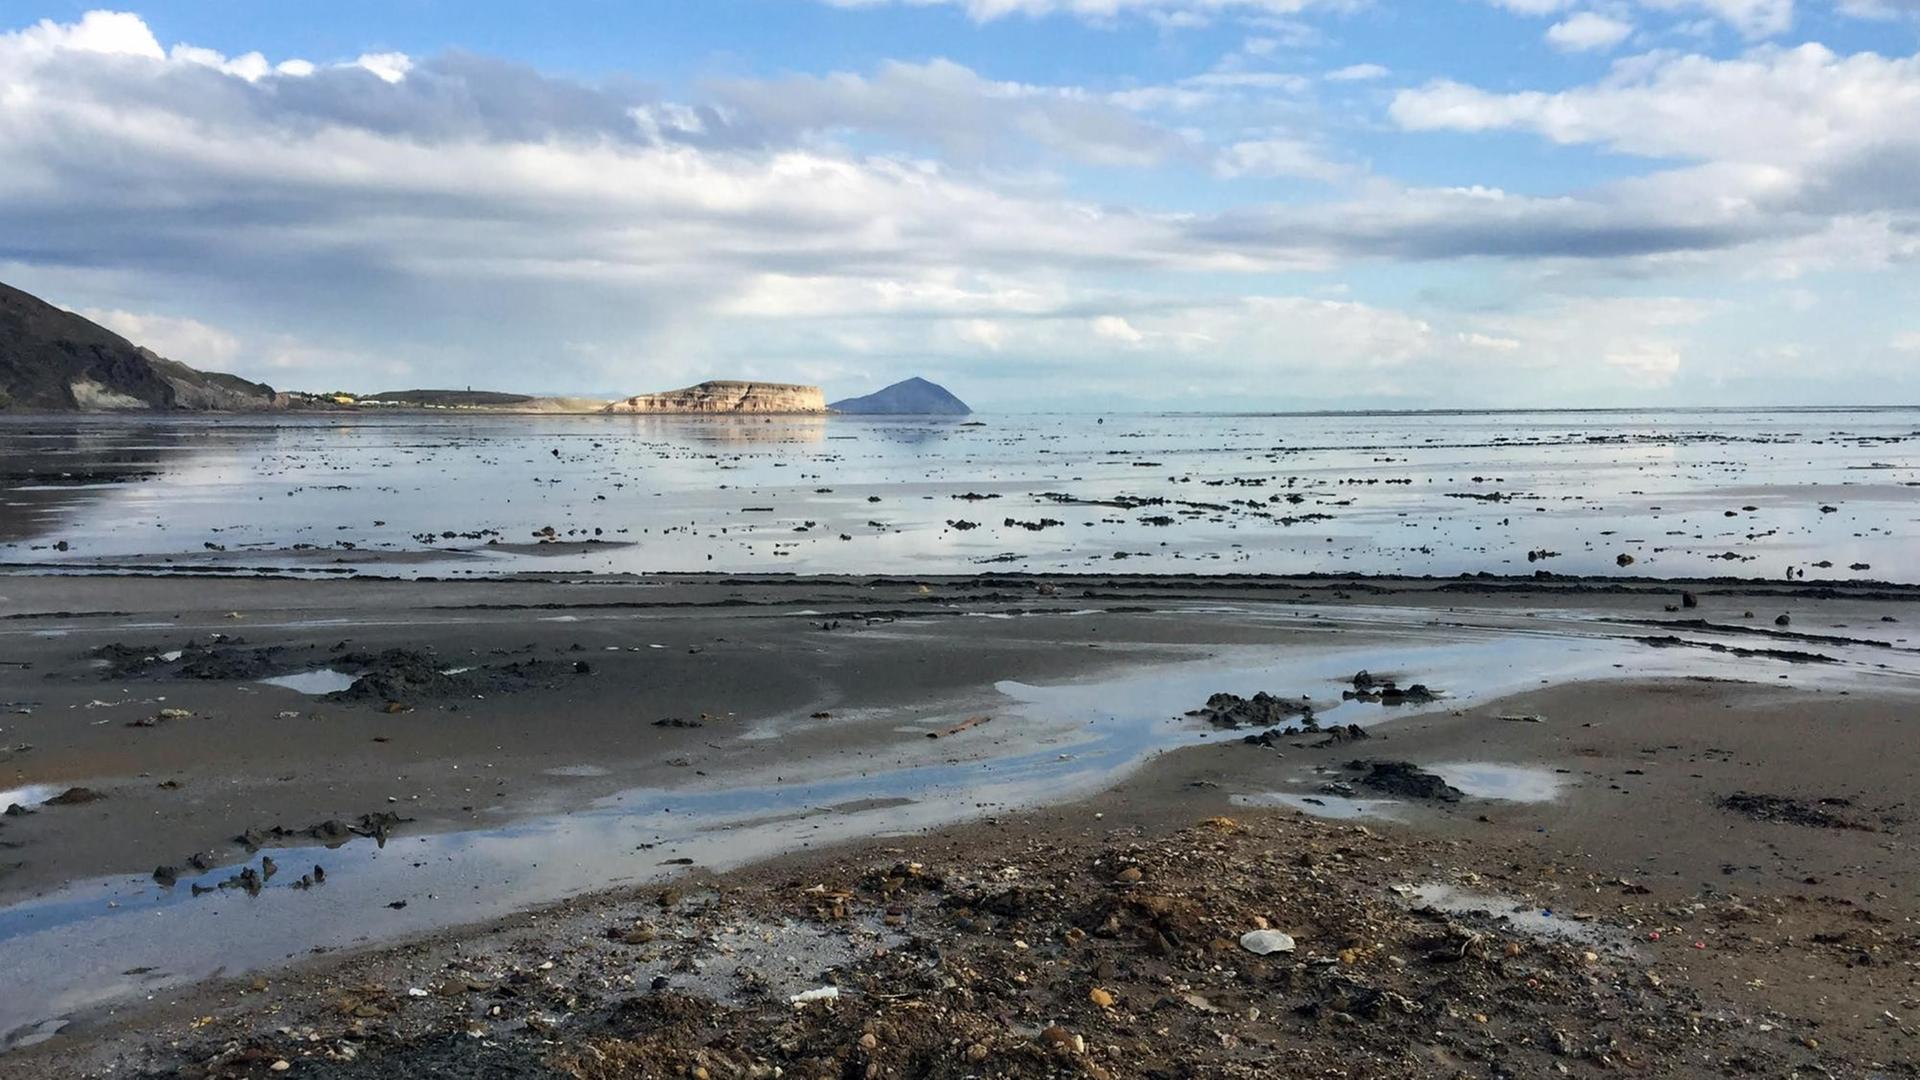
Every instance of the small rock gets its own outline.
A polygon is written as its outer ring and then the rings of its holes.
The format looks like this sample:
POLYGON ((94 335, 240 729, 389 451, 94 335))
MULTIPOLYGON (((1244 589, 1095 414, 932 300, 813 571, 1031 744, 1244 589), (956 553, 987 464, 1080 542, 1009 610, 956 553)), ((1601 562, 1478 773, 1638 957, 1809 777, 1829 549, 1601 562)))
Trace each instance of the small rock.
POLYGON ((1243 934, 1238 941, 1242 948, 1256 955, 1268 955, 1278 953, 1292 953, 1296 947, 1294 939, 1288 934, 1274 930, 1254 930, 1243 934))

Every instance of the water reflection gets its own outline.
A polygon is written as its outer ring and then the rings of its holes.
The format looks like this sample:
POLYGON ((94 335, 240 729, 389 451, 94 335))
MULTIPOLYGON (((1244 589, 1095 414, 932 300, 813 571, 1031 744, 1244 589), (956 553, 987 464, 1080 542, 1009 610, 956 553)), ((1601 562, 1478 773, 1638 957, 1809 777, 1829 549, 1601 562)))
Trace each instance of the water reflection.
POLYGON ((1317 416, 995 417, 984 425, 921 418, 392 415, 0 419, 0 560, 37 566, 168 558, 175 565, 298 567, 335 557, 392 574, 502 572, 528 568, 618 571, 965 572, 987 567, 1034 571, 1564 573, 1781 577, 1793 566, 1814 578, 1920 580, 1920 554, 1902 539, 1920 501, 1919 413, 1903 410, 1317 416), (620 540, 589 550, 521 552, 550 526, 558 540, 620 540), (147 478, 93 487, 44 483, 56 471, 84 478, 97 470, 147 478))

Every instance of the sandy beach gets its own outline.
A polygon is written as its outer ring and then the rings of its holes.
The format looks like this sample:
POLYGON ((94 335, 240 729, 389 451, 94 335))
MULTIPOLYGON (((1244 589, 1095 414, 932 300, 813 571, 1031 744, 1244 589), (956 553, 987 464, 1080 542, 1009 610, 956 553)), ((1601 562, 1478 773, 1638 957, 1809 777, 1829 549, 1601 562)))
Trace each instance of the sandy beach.
POLYGON ((1153 1074, 1143 1061, 1202 1075, 1253 1075, 1274 1067, 1521 1075, 1686 1057, 1700 1071, 1902 1076, 1912 1058, 1913 857, 1906 724, 1920 687, 1920 653, 1907 638, 1920 589, 1734 582, 1121 576, 839 577, 558 575, 478 582, 16 576, 0 580, 0 693, 5 799, 28 813, 1 819, 0 945, 38 994, 6 1005, 10 1068, 22 1075, 272 1075, 383 1075, 428 1064, 507 1075, 838 1075, 870 1068, 944 1075, 1153 1074), (1302 1009, 1301 996, 1334 975, 1419 1004, 1446 985, 1470 1011, 1302 1009), (1142 957, 1127 925, 1088 914, 1137 894, 1168 897, 1193 923, 1142 957), (1437 926, 1473 937, 1474 973, 1430 970, 1416 945, 1437 926), (1249 725, 1201 713, 1215 692, 1284 701, 1249 725), (693 1028, 621 1025, 624 1012, 709 1001, 693 1028), (1297 952, 1257 959, 1235 943, 1260 920, 1296 938, 1297 952), (1014 884, 1040 895, 998 915, 984 896, 1014 884), (1551 958, 1574 966, 1551 980, 1504 971, 1551 958), (827 984, 842 997, 798 1010, 787 997, 827 984), (951 1027, 901 1026, 907 1000, 951 1027), (1154 876, 1115 885, 1126 864, 1154 876))

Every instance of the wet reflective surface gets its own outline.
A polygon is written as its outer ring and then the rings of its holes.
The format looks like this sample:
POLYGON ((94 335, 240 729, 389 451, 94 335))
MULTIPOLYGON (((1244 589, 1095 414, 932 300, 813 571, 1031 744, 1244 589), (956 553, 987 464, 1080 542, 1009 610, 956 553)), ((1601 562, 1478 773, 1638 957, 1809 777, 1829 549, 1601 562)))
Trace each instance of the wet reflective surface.
POLYGON ((0 417, 0 562, 36 566, 122 563, 328 573, 487 574, 526 569, 616 571, 966 572, 972 569, 1423 573, 1532 572, 1782 578, 1791 565, 1814 579, 1920 580, 1920 553, 1902 540, 1920 509, 1920 411, 1858 410, 1248 416, 980 417, 978 422, 840 417, 703 418, 318 415, 257 418, 0 417))
POLYGON ((1549 769, 1488 762, 1443 762, 1423 765, 1426 769, 1437 774, 1469 797, 1525 803, 1551 802, 1560 795, 1567 778, 1549 769))
POLYGON ((344 691, 353 685, 357 676, 329 669, 316 669, 258 680, 261 684, 291 690, 301 694, 317 696, 344 691))
MULTIPOLYGON (((899 767, 874 768, 870 758, 816 764, 810 780, 740 775, 675 788, 626 790, 579 810, 463 832, 411 836, 403 825, 385 845, 359 838, 333 849, 314 846, 272 849, 280 870, 256 895, 223 885, 239 868, 233 865, 163 886, 146 877, 113 876, 78 882, 0 909, 0 948, 15 984, 33 992, 0 996, 0 1032, 32 1033, 47 1021, 144 991, 288 962, 310 952, 384 942, 447 926, 478 922, 588 891, 671 876, 687 861, 720 869, 808 845, 933 827, 1010 809, 1070 799, 1114 783, 1160 751, 1242 738, 1185 715, 1215 691, 1308 695, 1327 724, 1369 724, 1427 709, 1454 709, 1553 681, 1695 675, 1770 683, 1784 674, 1805 689, 1920 686, 1920 653, 1840 643, 1821 647, 1835 662, 1810 664, 1699 649, 1649 648, 1610 624, 1572 614, 1529 618, 1514 612, 1453 613, 1450 625, 1390 608, 1349 608, 1314 619, 1340 627, 1324 647, 1236 648, 1208 659, 1123 669, 1119 675, 1048 685, 999 682, 1005 702, 991 725, 935 742, 907 730, 899 767), (1395 707, 1340 697, 1361 667, 1425 682, 1443 695, 1429 704, 1395 707), (1429 633, 1414 643, 1367 636, 1417 620, 1429 633), (317 864, 327 869, 324 884, 294 887, 317 864)), ((1469 761, 1435 768, 1475 796, 1491 798, 1539 798, 1553 779, 1536 768, 1469 761)), ((1340 802, 1306 788, 1324 814, 1382 812, 1363 797, 1340 802)), ((561 769, 585 777, 593 766, 561 769)))
POLYGON ((1476 917, 1528 936, 1565 941, 1624 953, 1631 952, 1631 945, 1626 933, 1602 924, 1575 917, 1575 913, 1546 906, 1538 906, 1511 898, 1475 892, 1444 883, 1426 883, 1413 888, 1409 897, 1413 905, 1428 907, 1458 916, 1476 917))

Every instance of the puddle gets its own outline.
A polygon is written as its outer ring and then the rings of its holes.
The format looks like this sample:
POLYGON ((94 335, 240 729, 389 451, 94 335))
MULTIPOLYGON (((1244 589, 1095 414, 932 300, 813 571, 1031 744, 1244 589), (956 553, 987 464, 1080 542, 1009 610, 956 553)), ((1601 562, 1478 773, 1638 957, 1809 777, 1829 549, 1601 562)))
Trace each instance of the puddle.
POLYGON ((1405 806, 1396 800, 1361 798, 1322 794, 1269 792, 1232 795, 1232 804, 1242 806, 1284 806, 1299 810, 1312 816, 1335 820, 1401 820, 1400 810, 1405 806))
POLYGON ((49 1020, 36 1025, 32 1025, 14 1037, 7 1045, 11 1048, 26 1048, 50 1040, 70 1024, 68 1020, 49 1020))
POLYGON ((602 777, 610 775, 610 770, 603 767, 587 764, 554 767, 542 770, 544 775, 559 777, 570 777, 585 778, 602 777))
POLYGON ((1572 912, 1518 902, 1513 899, 1469 892, 1448 884, 1434 882, 1413 887, 1406 895, 1413 906, 1431 908, 1471 920, 1488 921, 1525 935, 1628 952, 1631 938, 1627 932, 1595 921, 1575 917, 1572 912))
POLYGON ((318 696, 347 690, 357 681, 357 676, 328 669, 317 669, 258 680, 262 684, 283 688, 307 695, 318 696))
POLYGON ((56 785, 36 784, 7 789, 0 789, 0 810, 4 810, 7 806, 17 804, 28 809, 36 809, 48 799, 60 794, 67 789, 56 785))
POLYGON ((1469 797, 1527 803, 1550 802, 1557 798, 1567 784, 1568 778, 1549 769, 1487 762, 1455 762, 1423 765, 1427 770, 1437 774, 1469 797))
POLYGON ((665 879, 683 871, 678 859, 721 870, 821 843, 908 832, 1088 794, 1111 784, 1165 739, 1165 733, 1120 722, 1076 727, 1075 737, 1011 756, 971 762, 931 764, 819 782, 695 790, 636 789, 598 800, 587 809, 486 830, 391 838, 384 847, 359 839, 332 850, 317 847, 272 849, 281 874, 255 898, 229 889, 194 898, 191 885, 216 886, 238 871, 231 865, 162 888, 146 877, 110 876, 75 883, 0 910, 0 946, 15 985, 34 986, 34 994, 0 995, 0 1034, 143 992, 282 963, 291 954, 362 946, 453 925, 481 922, 592 890, 665 879), (304 891, 289 886, 315 862, 327 869, 326 883, 304 891), (136 981, 101 973, 151 968, 136 981))

